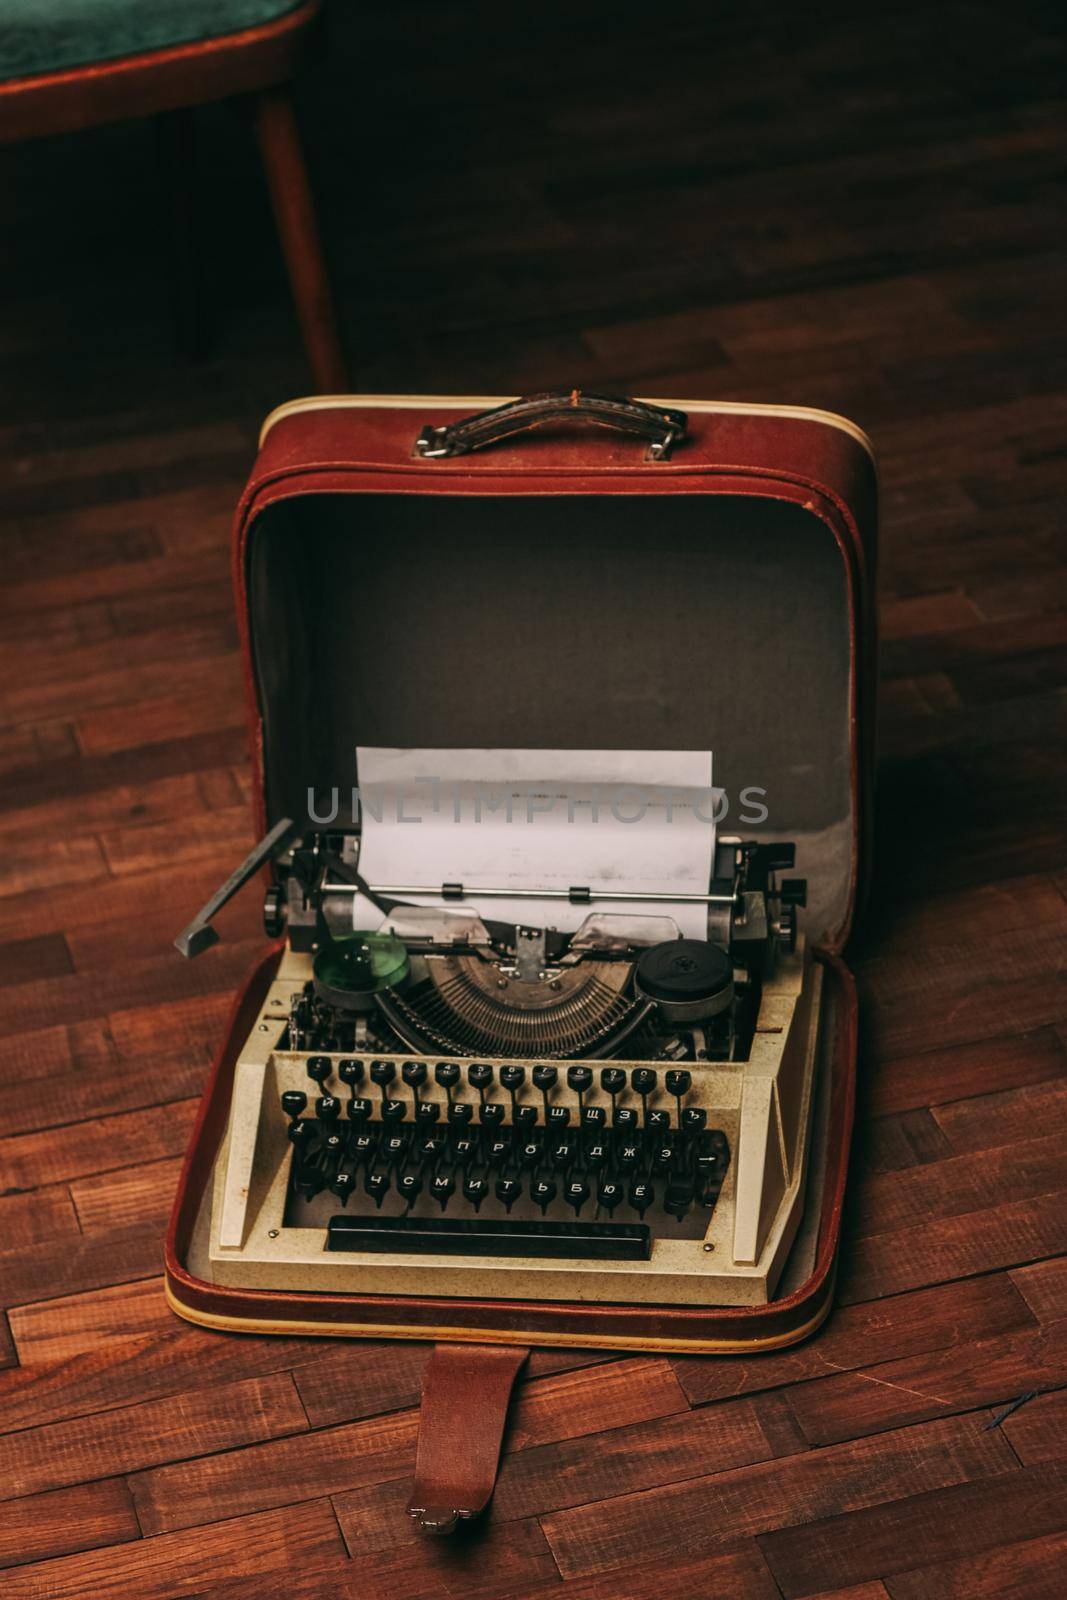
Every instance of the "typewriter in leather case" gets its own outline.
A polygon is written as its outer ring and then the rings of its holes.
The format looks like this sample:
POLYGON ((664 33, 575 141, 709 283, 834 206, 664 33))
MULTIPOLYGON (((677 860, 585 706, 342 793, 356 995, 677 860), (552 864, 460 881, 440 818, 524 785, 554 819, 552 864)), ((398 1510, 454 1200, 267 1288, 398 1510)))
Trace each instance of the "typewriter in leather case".
POLYGON ((856 1039, 854 986, 842 955, 863 890, 869 834, 876 473, 865 437, 843 418, 791 408, 620 400, 570 391, 508 402, 386 397, 309 399, 270 417, 235 524, 233 578, 245 662, 256 803, 263 843, 177 941, 187 955, 211 943, 211 915, 243 881, 261 872, 268 948, 241 995, 208 1086, 179 1188, 167 1246, 167 1294, 179 1314, 221 1328, 429 1339, 519 1352, 529 1343, 714 1352, 780 1347, 818 1326, 831 1301, 852 1112, 856 1039))

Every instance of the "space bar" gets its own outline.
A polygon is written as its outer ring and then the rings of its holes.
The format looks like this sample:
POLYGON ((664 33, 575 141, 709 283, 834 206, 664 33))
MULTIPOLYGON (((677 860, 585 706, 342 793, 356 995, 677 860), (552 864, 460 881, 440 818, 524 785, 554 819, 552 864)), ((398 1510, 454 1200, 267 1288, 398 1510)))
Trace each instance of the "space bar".
POLYGON ((644 1224, 493 1220, 476 1218, 416 1218, 409 1216, 359 1216, 342 1214, 333 1216, 328 1223, 326 1248, 331 1251, 484 1255, 498 1256, 648 1260, 651 1250, 650 1229, 644 1224))

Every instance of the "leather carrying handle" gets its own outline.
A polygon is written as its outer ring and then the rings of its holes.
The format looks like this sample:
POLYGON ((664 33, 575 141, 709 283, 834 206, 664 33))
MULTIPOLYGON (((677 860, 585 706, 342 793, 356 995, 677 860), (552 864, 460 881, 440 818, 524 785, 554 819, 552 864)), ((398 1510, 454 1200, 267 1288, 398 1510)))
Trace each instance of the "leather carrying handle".
POLYGON ((600 396, 573 389, 530 395, 444 426, 425 425, 416 441, 416 453, 425 458, 439 458, 464 454, 549 421, 573 416, 649 440, 648 458, 654 460, 665 460, 674 446, 685 438, 688 422, 685 412, 621 397, 600 396))
POLYGON ((415 1479, 407 1510, 422 1531, 439 1535, 453 1533, 458 1523, 478 1516, 486 1507, 494 1490, 507 1412, 514 1382, 529 1354, 529 1348, 516 1346, 437 1344, 432 1351, 424 1377, 418 1437, 415 1479))

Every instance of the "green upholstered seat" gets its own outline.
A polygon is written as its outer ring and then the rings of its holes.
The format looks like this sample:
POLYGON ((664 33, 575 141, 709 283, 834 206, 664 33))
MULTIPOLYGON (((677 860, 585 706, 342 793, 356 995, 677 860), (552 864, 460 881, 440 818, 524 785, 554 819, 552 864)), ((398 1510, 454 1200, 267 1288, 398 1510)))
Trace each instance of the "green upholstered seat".
POLYGON ((36 75, 218 37, 273 20, 296 8, 298 0, 0 0, 0 81, 36 75))

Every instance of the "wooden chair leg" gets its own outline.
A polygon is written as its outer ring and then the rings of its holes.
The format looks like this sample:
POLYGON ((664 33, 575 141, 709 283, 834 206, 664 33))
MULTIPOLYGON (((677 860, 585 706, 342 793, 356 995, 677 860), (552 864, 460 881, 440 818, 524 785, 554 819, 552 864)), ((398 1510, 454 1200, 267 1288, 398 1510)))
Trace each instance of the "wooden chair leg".
POLYGON ((279 235, 306 350, 319 393, 345 393, 350 385, 339 338, 337 316, 322 253, 317 223, 291 97, 286 88, 273 88, 258 94, 255 106, 256 129, 279 235))

